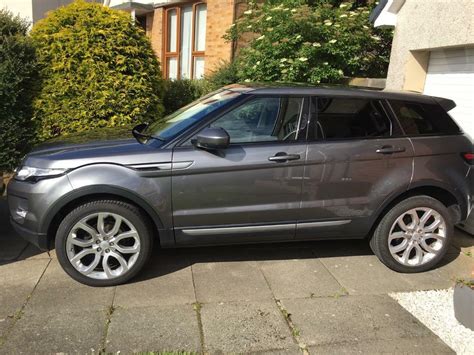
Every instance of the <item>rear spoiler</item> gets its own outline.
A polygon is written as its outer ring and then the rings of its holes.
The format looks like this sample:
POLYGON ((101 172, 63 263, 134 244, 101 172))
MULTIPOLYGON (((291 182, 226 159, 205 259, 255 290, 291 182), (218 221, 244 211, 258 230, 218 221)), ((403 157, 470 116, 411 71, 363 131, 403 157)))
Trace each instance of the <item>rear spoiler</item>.
POLYGON ((456 107, 456 105, 454 101, 449 99, 437 97, 434 97, 434 100, 447 112, 451 110, 456 107))

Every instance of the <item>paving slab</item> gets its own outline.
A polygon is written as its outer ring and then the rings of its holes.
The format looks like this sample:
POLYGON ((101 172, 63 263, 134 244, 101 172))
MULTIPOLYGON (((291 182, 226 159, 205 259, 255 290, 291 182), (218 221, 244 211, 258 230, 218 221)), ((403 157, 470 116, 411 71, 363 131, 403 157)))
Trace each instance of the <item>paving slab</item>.
POLYGON ((379 341, 403 339, 407 338, 434 337, 433 333, 396 302, 387 295, 367 295, 363 296, 345 296, 337 298, 321 298, 288 300, 282 301, 283 305, 290 314, 294 325, 299 330, 302 341, 309 346, 324 345, 330 345, 371 341, 379 341))
POLYGON ((408 291, 413 289, 413 284, 407 281, 402 274, 393 271, 380 262, 376 256, 372 255, 359 255, 357 256, 336 257, 322 258, 320 259, 330 272, 347 291, 350 294, 356 295, 365 294, 384 294, 392 292, 399 292, 408 291))
POLYGON ((307 259, 297 260, 273 261, 260 262, 260 266, 267 280, 274 295, 278 299, 332 296, 344 293, 344 290, 334 277, 330 274, 323 264, 318 259, 307 259))
POLYGON ((50 260, 36 260, 32 261, 24 261, 16 262, 0 265, 0 336, 4 333, 11 323, 12 318, 20 310, 35 287, 48 264, 50 260))
POLYGON ((154 254, 152 258, 145 269, 141 271, 137 278, 126 284, 117 287, 114 304, 124 308, 186 304, 192 304, 196 301, 193 284, 192 271, 188 261, 180 255, 168 254, 154 254))
POLYGON ((294 341, 284 318, 274 302, 270 301, 255 301, 249 302, 215 303, 203 305, 201 311, 202 324, 203 328, 206 350, 212 353, 245 353, 267 351, 272 353, 278 350, 288 352, 295 352, 299 349, 294 341))
POLYGON ((309 347, 310 354, 323 354, 327 355, 352 354, 372 354, 376 355, 381 354, 455 354, 455 352, 446 345, 437 337, 418 337, 416 338, 402 338, 394 340, 379 340, 356 342, 309 347))
POLYGON ((188 351, 201 352, 199 328, 196 313, 191 305, 182 305, 180 306, 152 307, 145 307, 128 309, 118 308, 114 311, 109 326, 106 347, 106 352, 113 352, 132 353, 154 351, 188 351))
POLYGON ((248 261, 246 262, 216 262, 194 264, 192 267, 197 301, 206 303, 215 302, 242 301, 255 300, 271 300, 273 297, 265 279, 256 262, 248 261))
POLYGON ((106 316, 105 312, 89 311, 74 312, 70 313, 40 312, 35 311, 30 313, 26 312, 17 322, 8 336, 3 346, 0 346, 0 353, 11 354, 64 353, 85 353, 98 352, 105 327, 106 316))
POLYGON ((49 266, 28 303, 26 309, 31 312, 35 312, 39 310, 44 311, 63 313, 86 311, 104 311, 113 304, 114 287, 90 287, 79 283, 68 276, 61 268, 57 260, 52 260, 49 266))

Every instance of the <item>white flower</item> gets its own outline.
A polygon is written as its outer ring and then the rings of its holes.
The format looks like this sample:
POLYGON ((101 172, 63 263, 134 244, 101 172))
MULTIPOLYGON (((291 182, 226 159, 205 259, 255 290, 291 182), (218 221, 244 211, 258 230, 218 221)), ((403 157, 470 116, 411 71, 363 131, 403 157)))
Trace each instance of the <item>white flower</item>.
POLYGON ((344 8, 348 6, 348 4, 343 3, 338 7, 343 8, 344 8))
POLYGON ((338 17, 342 18, 349 17, 346 15, 348 14, 343 14, 338 17))
POLYGON ((297 59, 300 61, 305 62, 309 59, 305 57, 301 57, 297 59))
POLYGON ((329 26, 333 25, 332 24, 332 22, 328 21, 329 22, 325 22, 324 25, 329 26))
POLYGON ((371 38, 377 41, 380 41, 382 39, 378 36, 371 36, 371 38))
POLYGON ((284 69, 280 72, 285 73, 289 72, 288 71, 287 69, 284 69))
POLYGON ((280 58, 280 62, 285 62, 289 59, 285 58, 282 58, 281 60, 280 58))
POLYGON ((267 28, 268 33, 269 32, 272 32, 273 30, 273 28, 271 27, 269 28, 267 28))
POLYGON ((328 62, 324 62, 324 63, 322 64, 326 66, 330 64, 328 62))
POLYGON ((252 10, 248 10, 244 12, 245 15, 249 15, 252 14, 252 10))
POLYGON ((291 12, 294 13, 298 11, 296 9, 292 9, 291 12))
POLYGON ((256 65, 260 65, 260 63, 262 62, 258 61, 257 60, 256 65))
POLYGON ((249 79, 245 79, 244 82, 251 82, 251 80, 249 79))
POLYGON ((333 39, 328 42, 332 44, 333 44, 337 42, 337 40, 335 39, 333 39))
POLYGON ((259 37, 258 36, 257 40, 263 40, 265 37, 265 35, 263 35, 259 37))
POLYGON ((344 75, 344 74, 343 70, 339 69, 341 70, 338 70, 338 72, 340 75, 344 75))
POLYGON ((296 39, 300 39, 302 36, 301 35, 297 35, 296 38, 296 39))
POLYGON ((252 25, 248 25, 247 28, 247 29, 251 29, 252 27, 252 25))
POLYGON ((272 16, 268 16, 266 19, 266 21, 270 21, 272 18, 272 16))
POLYGON ((369 27, 365 25, 363 25, 364 30, 365 29, 369 29, 369 27))
POLYGON ((314 44, 313 42, 313 47, 321 47, 321 44, 319 42, 315 42, 314 44))

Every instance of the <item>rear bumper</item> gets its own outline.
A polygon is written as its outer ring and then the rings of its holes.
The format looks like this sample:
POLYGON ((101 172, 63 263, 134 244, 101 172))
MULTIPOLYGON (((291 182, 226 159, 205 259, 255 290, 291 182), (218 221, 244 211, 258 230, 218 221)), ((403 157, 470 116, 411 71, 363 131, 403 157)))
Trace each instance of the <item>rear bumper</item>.
POLYGON ((10 222, 16 232, 24 239, 33 244, 42 250, 50 250, 50 241, 46 234, 38 233, 32 231, 22 226, 17 223, 10 217, 10 222))

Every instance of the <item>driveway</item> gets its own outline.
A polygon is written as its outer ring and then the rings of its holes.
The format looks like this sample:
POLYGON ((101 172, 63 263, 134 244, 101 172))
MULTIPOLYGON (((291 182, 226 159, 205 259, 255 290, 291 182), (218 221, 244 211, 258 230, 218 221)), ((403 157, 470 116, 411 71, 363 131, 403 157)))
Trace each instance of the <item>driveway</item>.
POLYGON ((21 240, 9 227, 5 199, 0 199, 0 353, 112 352, 179 351, 218 353, 278 352, 283 353, 363 353, 399 352, 453 353, 451 349, 426 327, 390 297, 389 293, 450 288, 455 277, 469 276, 474 268, 474 259, 470 257, 474 238, 456 230, 455 242, 440 268, 421 274, 398 274, 388 269, 373 255, 365 241, 337 241, 163 250, 155 249, 152 260, 138 278, 126 285, 107 288, 91 288, 73 281, 61 270, 54 253, 42 253, 21 240))

